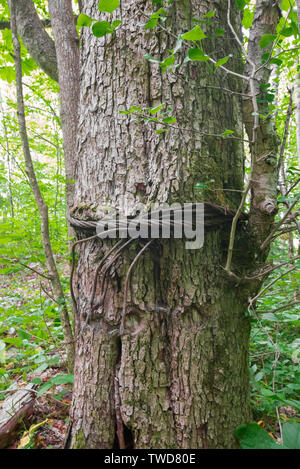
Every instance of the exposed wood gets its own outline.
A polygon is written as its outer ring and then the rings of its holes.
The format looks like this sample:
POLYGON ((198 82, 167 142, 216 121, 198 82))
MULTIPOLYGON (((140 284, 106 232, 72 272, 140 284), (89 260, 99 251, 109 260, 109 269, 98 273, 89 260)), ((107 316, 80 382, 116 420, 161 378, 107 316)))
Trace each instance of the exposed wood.
POLYGON ((0 449, 7 447, 13 440, 19 425, 23 420, 31 414, 35 400, 35 394, 29 390, 34 388, 34 384, 28 384, 26 390, 21 389, 6 398, 0 407, 0 449))

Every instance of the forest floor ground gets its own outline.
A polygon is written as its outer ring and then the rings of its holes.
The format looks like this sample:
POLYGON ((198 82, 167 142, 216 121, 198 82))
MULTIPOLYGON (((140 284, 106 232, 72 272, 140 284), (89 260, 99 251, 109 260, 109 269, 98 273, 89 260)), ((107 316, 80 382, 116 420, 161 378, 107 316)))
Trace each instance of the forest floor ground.
MULTIPOLYGON (((0 276, 0 406, 6 398, 17 390, 33 384, 35 388, 35 400, 29 416, 19 422, 18 430, 10 444, 9 449, 56 449, 63 448, 72 396, 73 375, 69 374, 66 369, 62 330, 59 317, 59 307, 51 298, 51 291, 46 281, 34 272, 27 270, 22 272, 18 271, 0 276)), ((261 328, 256 330, 254 325, 254 338, 251 342, 251 354, 255 357, 250 364, 252 392, 253 420, 266 430, 273 439, 279 441, 280 436, 279 425, 275 410, 272 376, 273 365, 272 350, 256 353, 266 349, 264 332, 261 328)), ((291 378, 292 385, 288 382, 294 369, 294 364, 287 364, 283 349, 281 362, 277 365, 280 382, 285 382, 286 394, 279 396, 282 401, 279 411, 281 422, 291 420, 300 422, 300 413, 296 401, 300 386, 291 378)), ((64 272, 68 277, 68 266, 62 266, 64 272)), ((65 287, 68 292, 68 281, 66 280, 65 287)), ((296 378, 299 382, 299 373, 296 378)))

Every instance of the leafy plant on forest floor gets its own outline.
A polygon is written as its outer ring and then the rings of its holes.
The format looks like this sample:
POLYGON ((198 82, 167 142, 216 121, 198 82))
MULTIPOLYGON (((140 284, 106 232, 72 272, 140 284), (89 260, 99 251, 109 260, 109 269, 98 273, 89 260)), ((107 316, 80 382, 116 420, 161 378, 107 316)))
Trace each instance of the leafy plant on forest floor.
POLYGON ((245 449, 300 449, 300 423, 294 422, 286 422, 282 428, 282 442, 278 442, 256 423, 244 424, 239 426, 236 431, 236 436, 239 441, 242 448, 245 449))

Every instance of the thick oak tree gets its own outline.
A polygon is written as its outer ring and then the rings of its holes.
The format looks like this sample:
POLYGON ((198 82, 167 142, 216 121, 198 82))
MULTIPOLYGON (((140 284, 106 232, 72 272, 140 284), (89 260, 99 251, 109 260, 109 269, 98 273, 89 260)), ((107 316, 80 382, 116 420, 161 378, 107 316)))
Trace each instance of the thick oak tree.
MULTIPOLYGON (((82 28, 80 49, 80 71, 75 75, 78 43, 70 17, 70 2, 66 0, 51 0, 49 4, 55 41, 61 93, 66 164, 75 178, 75 190, 69 190, 69 218, 76 231, 78 258, 72 278, 73 296, 76 308, 76 343, 75 380, 69 430, 66 446, 74 448, 233 448, 237 446, 234 434, 236 426, 250 419, 248 356, 250 323, 247 316, 248 300, 256 295, 260 288, 269 244, 264 242, 271 231, 276 208, 277 140, 270 118, 262 119, 259 114, 267 114, 267 102, 260 98, 261 84, 268 82, 270 70, 267 65, 262 68, 259 41, 263 35, 275 33, 279 12, 277 0, 258 0, 246 54, 241 43, 241 15, 234 0, 173 0, 167 10, 166 20, 155 29, 144 28, 155 6, 151 0, 123 0, 111 16, 99 12, 97 0, 84 0, 81 4, 83 14, 98 20, 121 20, 123 24, 112 34, 96 37, 90 28, 82 28), (226 216, 218 216, 205 230, 205 242, 202 249, 187 250, 183 239, 121 242, 110 252, 116 241, 101 241, 86 229, 104 216, 109 208, 117 209, 125 197, 131 215, 138 204, 204 202, 223 207, 223 213, 238 212, 232 226, 226 216), (190 30, 210 12, 214 12, 214 27, 200 23, 206 35, 201 42, 206 59, 182 63, 192 43, 183 42, 176 58, 181 67, 164 71, 151 57, 161 62, 174 50, 178 36, 190 30), (161 126, 120 112, 132 107, 153 109, 163 103, 177 120, 166 132, 155 132, 161 126), (245 148, 244 125, 247 132, 252 163, 250 181, 244 186, 245 148), (251 200, 249 218, 240 217, 248 192, 251 200), (228 62, 218 67, 213 63, 230 55, 228 62), (74 67, 66 63, 66 57, 74 57, 74 67), (74 124, 77 128, 76 147, 74 143, 74 124), (213 32, 217 24, 219 35, 213 32), (79 93, 78 120, 76 114, 79 93)), ((22 38, 27 11, 22 0, 14 0, 17 10, 18 29, 22 38)), ((32 41, 24 42, 34 57, 32 41)), ((34 50, 39 44, 37 35, 34 50)))

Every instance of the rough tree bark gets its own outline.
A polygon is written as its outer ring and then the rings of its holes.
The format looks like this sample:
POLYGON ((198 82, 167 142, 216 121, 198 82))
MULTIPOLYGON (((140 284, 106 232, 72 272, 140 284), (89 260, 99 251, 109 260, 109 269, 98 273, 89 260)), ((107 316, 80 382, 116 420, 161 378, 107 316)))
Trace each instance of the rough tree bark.
POLYGON ((66 188, 66 194, 68 209, 73 204, 74 182, 75 177, 76 143, 77 136, 78 114, 79 88, 80 83, 79 78, 79 39, 74 22, 74 18, 71 1, 67 0, 49 0, 49 10, 55 43, 57 57, 60 92, 61 108, 61 118, 63 134, 65 168, 67 181, 66 188))
MULTIPOLYGON (((84 326, 91 310, 90 301, 97 265, 112 244, 91 240, 80 244, 74 284, 78 311, 74 393, 67 447, 80 448, 132 447, 137 448, 235 448, 234 429, 250 418, 248 362, 249 321, 246 317, 247 301, 259 288, 262 279, 236 285, 224 271, 230 227, 220 226, 205 233, 205 246, 199 250, 186 250, 182 240, 157 240, 143 255, 135 266, 128 295, 124 334, 120 330, 126 272, 142 244, 136 241, 122 253, 107 280, 107 289, 103 306, 100 301, 102 277, 98 279, 93 312, 88 324, 84 326)), ((166 202, 196 202, 203 199, 236 209, 239 205, 244 176, 242 108, 241 95, 228 93, 224 88, 239 92, 244 89, 241 80, 218 69, 214 74, 204 63, 189 63, 186 72, 162 74, 160 68, 145 61, 144 53, 162 60, 174 46, 174 36, 191 29, 193 17, 200 18, 213 9, 219 27, 226 30, 222 41, 205 39, 205 51, 215 59, 234 54, 228 66, 243 74, 241 52, 227 23, 227 0, 201 1, 175 1, 164 27, 168 30, 154 33, 136 25, 140 22, 145 23, 152 10, 152 2, 127 0, 112 17, 124 20, 121 28, 113 35, 98 39, 86 28, 82 33, 80 103, 78 137, 78 156, 73 217, 83 220, 99 220, 109 206, 117 208, 121 197, 125 197, 133 213, 137 203, 166 202), (125 118, 118 113, 133 106, 152 107, 162 103, 171 106, 179 128, 159 135, 151 125, 125 118), (195 185, 211 180, 215 181, 212 189, 200 194, 195 185), (215 136, 230 128, 239 139, 226 139, 215 136)), ((232 268, 241 275, 256 269, 262 258, 257 251, 263 235, 261 231, 253 249, 253 234, 240 224, 237 232, 232 268)), ((85 0, 83 13, 99 19, 96 0, 85 0)), ((237 32, 240 27, 240 15, 232 1, 232 24, 237 32)), ((255 199, 255 228, 266 206, 255 199)), ((266 214, 270 223, 275 207, 266 214)), ((79 239, 86 235, 78 230, 79 239)))
POLYGON ((36 11, 32 0, 13 0, 16 10, 16 18, 18 31, 26 48, 32 57, 36 62, 53 80, 58 81, 58 72, 55 47, 54 42, 47 33, 43 24, 36 11))

